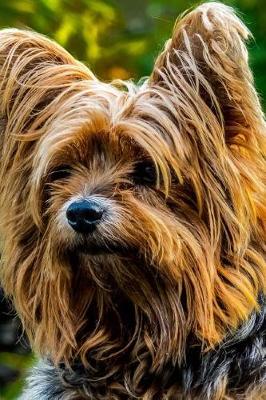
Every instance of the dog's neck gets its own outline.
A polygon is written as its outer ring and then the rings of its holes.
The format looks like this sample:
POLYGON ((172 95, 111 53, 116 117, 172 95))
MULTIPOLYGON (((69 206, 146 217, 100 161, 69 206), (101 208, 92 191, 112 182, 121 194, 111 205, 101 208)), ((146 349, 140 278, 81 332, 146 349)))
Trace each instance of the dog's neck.
MULTIPOLYGON (((260 312, 252 314, 248 320, 233 334, 228 335, 227 339, 217 348, 203 353, 200 345, 196 344, 188 346, 182 365, 165 365, 160 374, 149 372, 139 383, 140 391, 130 394, 130 388, 126 387, 127 378, 119 368, 112 374, 111 365, 106 367, 110 369, 110 376, 102 380, 97 380, 94 375, 96 370, 86 368, 79 362, 74 364, 71 369, 66 368, 63 364, 56 368, 50 362, 45 364, 42 361, 32 381, 32 391, 28 395, 34 394, 34 380, 38 381, 41 375, 45 393, 60 393, 62 399, 79 399, 83 398, 105 400, 110 398, 121 399, 141 398, 150 391, 155 394, 150 398, 175 400, 177 395, 180 400, 190 399, 211 400, 215 398, 223 399, 222 394, 219 398, 219 392, 231 399, 239 399, 241 395, 245 393, 245 399, 264 399, 266 380, 266 365, 265 361, 266 341, 266 297, 262 295, 260 299, 261 307, 260 312), (252 387, 256 387, 256 393, 252 392, 252 387), (120 382, 118 390, 117 382, 120 382)), ((47 399, 44 394, 41 400, 47 399)), ((141 360, 136 360, 136 363, 141 363, 141 360)))

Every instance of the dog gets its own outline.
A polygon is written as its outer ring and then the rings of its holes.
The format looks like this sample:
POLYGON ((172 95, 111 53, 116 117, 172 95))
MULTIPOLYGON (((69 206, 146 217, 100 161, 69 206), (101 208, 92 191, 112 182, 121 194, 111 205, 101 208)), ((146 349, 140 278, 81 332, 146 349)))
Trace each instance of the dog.
POLYGON ((141 85, 119 81, 108 83, 100 82, 91 71, 56 43, 35 32, 12 29, 0 31, 1 163, 0 195, 2 251, 1 278, 5 292, 12 300, 33 348, 40 360, 32 371, 21 400, 129 400, 191 400, 266 399, 266 133, 264 116, 249 67, 246 43, 250 33, 231 8, 220 3, 210 2, 201 5, 181 17, 175 25, 172 36, 157 59, 152 73, 141 85))

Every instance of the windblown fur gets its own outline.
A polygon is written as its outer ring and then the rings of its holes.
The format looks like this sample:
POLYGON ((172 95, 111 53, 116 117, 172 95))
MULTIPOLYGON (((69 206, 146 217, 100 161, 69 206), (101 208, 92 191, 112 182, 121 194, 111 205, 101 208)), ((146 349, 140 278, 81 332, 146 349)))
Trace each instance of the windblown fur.
POLYGON ((266 307, 265 303, 266 281, 265 241, 266 237, 266 141, 264 116, 255 90, 245 45, 249 32, 230 8, 218 3, 205 3, 176 22, 173 35, 156 61, 151 77, 141 86, 122 82, 102 83, 85 67, 54 42, 34 32, 9 29, 0 32, 1 161, 0 184, 1 234, 4 240, 1 274, 5 291, 12 299, 35 350, 43 360, 29 379, 29 387, 23 398, 28 400, 69 399, 118 400, 138 398, 144 400, 187 400, 266 399, 266 307), (65 219, 66 208, 75 198, 95 198, 107 208, 106 216, 92 235, 85 237, 73 231, 65 219))

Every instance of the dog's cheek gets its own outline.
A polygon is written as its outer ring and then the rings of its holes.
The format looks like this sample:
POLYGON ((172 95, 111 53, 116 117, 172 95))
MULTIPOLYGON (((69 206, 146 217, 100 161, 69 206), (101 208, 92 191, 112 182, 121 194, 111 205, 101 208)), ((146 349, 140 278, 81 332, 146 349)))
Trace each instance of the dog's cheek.
POLYGON ((166 263, 170 263, 174 253, 176 253, 179 246, 178 230, 176 229, 175 216, 173 212, 170 212, 164 200, 155 196, 147 201, 147 199, 139 199, 133 196, 127 203, 127 212, 123 219, 123 223, 127 236, 132 242, 133 246, 137 247, 138 251, 148 259, 151 264, 155 264, 157 267, 166 263))

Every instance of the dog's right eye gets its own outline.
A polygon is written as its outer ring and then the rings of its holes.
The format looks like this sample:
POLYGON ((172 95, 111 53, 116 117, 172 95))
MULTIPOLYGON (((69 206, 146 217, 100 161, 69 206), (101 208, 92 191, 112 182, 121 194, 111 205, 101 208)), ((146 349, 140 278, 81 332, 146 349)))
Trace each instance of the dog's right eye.
POLYGON ((56 181, 65 179, 69 177, 72 171, 72 168, 68 165, 62 165, 57 167, 49 173, 49 178, 51 182, 55 182, 56 181))
POLYGON ((152 186, 156 184, 157 177, 156 172, 155 166, 153 162, 148 160, 139 163, 135 166, 135 170, 132 177, 135 184, 140 185, 145 185, 152 186))

